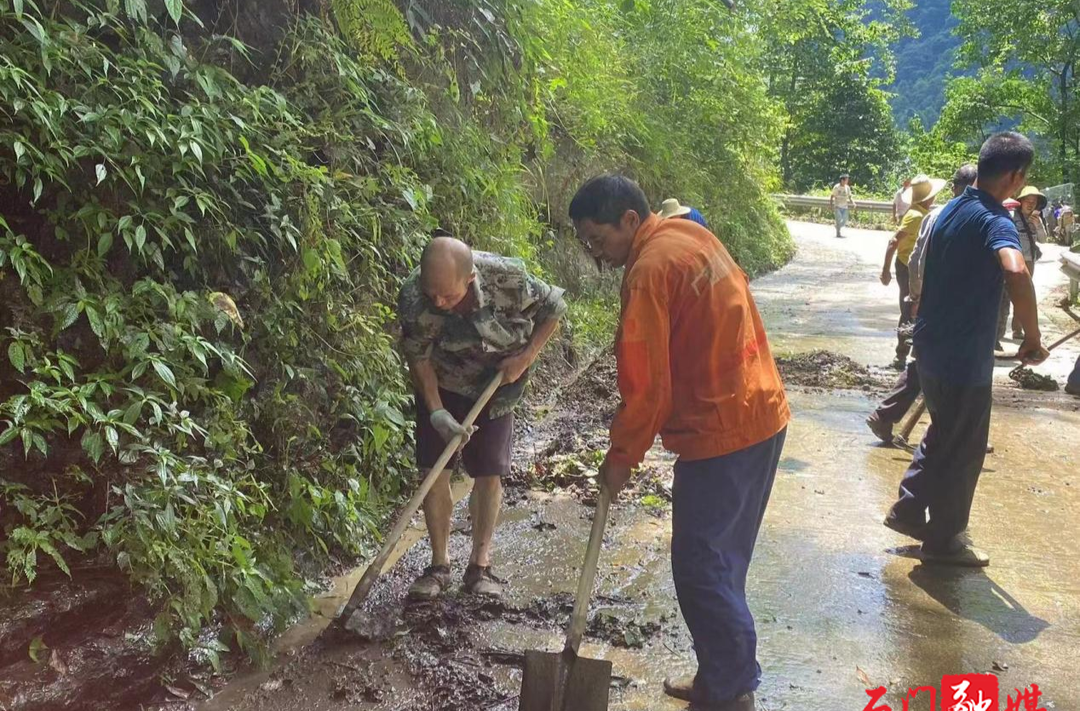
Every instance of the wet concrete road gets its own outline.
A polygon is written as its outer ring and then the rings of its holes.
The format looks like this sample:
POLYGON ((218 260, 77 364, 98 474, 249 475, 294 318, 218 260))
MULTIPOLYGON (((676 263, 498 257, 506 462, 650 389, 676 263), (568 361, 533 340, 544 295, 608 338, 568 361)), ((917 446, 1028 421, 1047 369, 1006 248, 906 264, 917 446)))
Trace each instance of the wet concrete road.
MULTIPOLYGON (((791 391, 794 419, 750 575, 749 596, 759 629, 759 657, 764 673, 758 707, 771 710, 861 711, 867 704, 866 685, 889 687, 888 703, 897 711, 909 686, 940 686, 942 675, 999 670, 1002 692, 1038 683, 1045 709, 1080 710, 1080 686, 1075 682, 1074 662, 1080 643, 1080 416, 1067 395, 1041 393, 995 411, 991 435, 997 453, 988 457, 970 522, 973 539, 993 557, 986 571, 955 571, 922 565, 901 553, 910 541, 880 526, 910 456, 878 445, 863 423, 875 399, 852 391, 791 391)), ((827 348, 865 363, 886 364, 892 357, 896 294, 875 281, 886 234, 853 230, 848 240, 835 241, 828 226, 792 224, 800 253, 790 266, 756 282, 753 288, 778 353, 827 348)), ((613 693, 612 709, 673 711, 685 707, 662 696, 662 678, 695 669, 689 637, 678 615, 668 560, 670 509, 616 506, 601 558, 598 606, 624 619, 659 623, 660 631, 634 650, 587 638, 582 655, 611 659, 624 684, 613 693)), ((498 572, 509 579, 508 603, 523 608, 538 598, 573 590, 589 524, 589 510, 568 496, 531 493, 509 509, 495 537, 498 572)), ((303 662, 288 685, 268 693, 254 692, 256 682, 242 680, 206 709, 392 709, 405 707, 407 693, 376 703, 337 698, 328 688, 332 674, 378 652, 369 649, 314 656, 303 662)), ((505 621, 497 616, 469 631, 471 642, 480 650, 560 649, 559 629, 505 621)), ((514 710, 521 671, 503 665, 489 676, 508 700, 485 708, 514 710)), ((399 690, 409 686, 400 669, 391 663, 380 670, 399 690)), ((427 552, 420 542, 400 565, 421 567, 427 552)), ((669 477, 671 458, 655 449, 650 462, 669 477)), ((1055 287, 1048 264, 1040 291, 1045 305, 1055 287)), ((1061 355, 1048 368, 1053 375, 1076 357, 1061 355)), ((913 701, 912 710, 929 711, 928 696, 913 701)), ((1048 334, 1064 329, 1064 321, 1043 327, 1048 334)), ((455 550, 465 551, 466 536, 456 535, 455 550)))

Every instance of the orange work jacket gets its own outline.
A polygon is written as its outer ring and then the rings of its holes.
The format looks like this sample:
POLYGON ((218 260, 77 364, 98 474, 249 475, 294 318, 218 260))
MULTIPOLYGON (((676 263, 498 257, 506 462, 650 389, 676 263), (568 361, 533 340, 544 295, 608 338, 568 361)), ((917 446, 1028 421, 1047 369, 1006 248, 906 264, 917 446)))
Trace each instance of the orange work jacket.
POLYGON ((665 447, 687 461, 721 456, 764 441, 785 427, 791 416, 782 383, 772 357, 764 328, 748 287, 748 278, 711 231, 689 220, 673 218, 662 220, 655 214, 646 219, 635 234, 621 289, 622 308, 616 344, 621 402, 611 428, 610 460, 617 464, 637 466, 660 433, 665 447))

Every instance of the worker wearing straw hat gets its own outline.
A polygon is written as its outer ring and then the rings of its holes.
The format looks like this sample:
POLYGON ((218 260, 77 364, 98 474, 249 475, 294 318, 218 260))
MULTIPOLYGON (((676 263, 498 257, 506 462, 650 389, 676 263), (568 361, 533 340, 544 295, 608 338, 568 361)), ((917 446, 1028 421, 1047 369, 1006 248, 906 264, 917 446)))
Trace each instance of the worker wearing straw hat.
MULTIPOLYGON (((1021 249, 1029 273, 1033 275, 1035 265, 1042 253, 1037 242, 1046 240, 1046 231, 1040 216, 1047 203, 1047 198, 1034 186, 1028 185, 1023 188, 1014 201, 1015 207, 1011 208, 1011 215, 1019 234, 1021 249)), ((1001 340, 1006 334, 1009 319, 1011 302, 1007 290, 1003 292, 999 310, 995 349, 1001 351, 1001 340)), ((1013 313, 1011 334, 1014 341, 1022 341, 1025 335, 1018 316, 1013 313)), ((1008 209, 1010 200, 1002 204, 1008 209)))
POLYGON ((898 324, 898 341, 894 365, 899 369, 903 369, 911 348, 910 337, 907 331, 912 323, 908 263, 916 242, 921 224, 938 194, 946 184, 945 180, 932 178, 921 174, 912 179, 910 185, 905 189, 903 197, 911 206, 902 219, 898 230, 888 244, 880 280, 882 284, 888 286, 891 282, 894 257, 896 278, 899 289, 900 317, 898 324))
POLYGON ((661 209, 658 214, 661 219, 667 219, 675 217, 679 217, 690 220, 699 224, 708 229, 709 227, 702 213, 692 207, 680 204, 678 200, 674 198, 670 198, 663 201, 661 205, 661 209))

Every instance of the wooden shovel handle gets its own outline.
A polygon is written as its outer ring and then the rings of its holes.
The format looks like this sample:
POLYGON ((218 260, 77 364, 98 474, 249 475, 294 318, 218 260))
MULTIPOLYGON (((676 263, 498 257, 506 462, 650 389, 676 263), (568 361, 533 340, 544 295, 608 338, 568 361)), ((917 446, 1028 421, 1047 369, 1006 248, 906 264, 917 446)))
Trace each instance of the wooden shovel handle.
POLYGON ((902 428, 899 438, 906 442, 911 435, 915 427, 925 412, 927 407, 924 398, 920 396, 918 403, 914 411, 908 418, 902 428))
MULTIPOLYGON (((341 622, 345 622, 366 598, 382 570, 394 547, 445 467, 461 445, 462 436, 459 435, 450 441, 416 492, 403 509, 394 526, 384 540, 383 545, 378 555, 368 566, 338 618, 341 622)), ((473 406, 462 424, 466 429, 471 427, 481 412, 503 381, 503 375, 500 371, 491 381, 473 406)))
POLYGON ((607 520, 611 497, 606 485, 601 481, 599 498, 595 512, 589 540, 582 569, 567 637, 566 648, 576 655, 581 643, 586 623, 588 608, 596 576, 599 556, 607 520))

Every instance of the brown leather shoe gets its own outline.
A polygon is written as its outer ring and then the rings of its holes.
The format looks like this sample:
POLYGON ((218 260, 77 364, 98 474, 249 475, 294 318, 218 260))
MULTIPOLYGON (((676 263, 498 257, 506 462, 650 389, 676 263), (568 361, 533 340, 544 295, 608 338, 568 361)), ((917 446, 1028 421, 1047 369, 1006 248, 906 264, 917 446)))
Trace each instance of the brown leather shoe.
POLYGON ((695 676, 692 673, 684 676, 675 678, 666 678, 663 683, 664 692, 669 696, 684 701, 691 701, 695 676))
POLYGON ((491 571, 491 566, 480 566, 470 562, 465 572, 463 581, 465 593, 498 597, 502 596, 504 581, 496 577, 491 571))
POLYGON ((409 599, 417 601, 429 601, 438 598, 449 585, 451 580, 451 571, 449 566, 440 565, 438 566, 429 566, 417 580, 413 583, 408 592, 409 599))
POLYGON ((886 444, 893 444, 894 440, 892 424, 882 421, 875 411, 865 420, 866 424, 876 437, 886 444))
POLYGON ((663 685, 665 694, 679 700, 691 702, 689 711, 755 711, 755 702, 753 692, 748 692, 726 702, 707 704, 693 701, 694 673, 678 677, 669 677, 664 680, 663 685))

